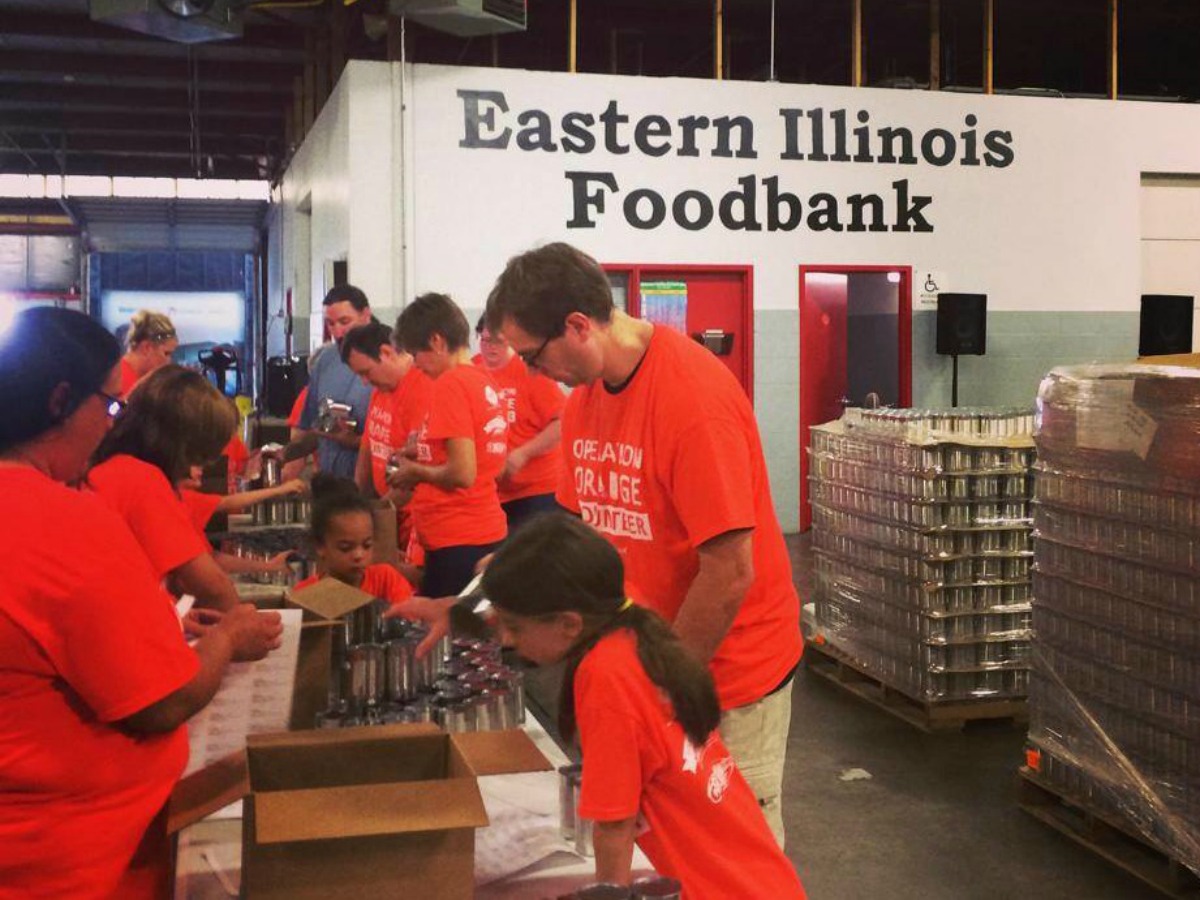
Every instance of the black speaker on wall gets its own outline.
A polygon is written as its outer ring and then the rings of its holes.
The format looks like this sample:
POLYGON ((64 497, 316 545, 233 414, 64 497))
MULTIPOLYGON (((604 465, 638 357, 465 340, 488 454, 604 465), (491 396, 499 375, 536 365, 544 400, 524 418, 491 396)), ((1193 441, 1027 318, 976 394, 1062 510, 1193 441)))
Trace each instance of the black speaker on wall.
POLYGON ((937 299, 936 353, 943 355, 984 355, 986 351, 986 320, 987 294, 939 293, 937 299))
POLYGON ((1138 356, 1150 356, 1192 353, 1194 297, 1177 295, 1141 295, 1141 306, 1138 356))

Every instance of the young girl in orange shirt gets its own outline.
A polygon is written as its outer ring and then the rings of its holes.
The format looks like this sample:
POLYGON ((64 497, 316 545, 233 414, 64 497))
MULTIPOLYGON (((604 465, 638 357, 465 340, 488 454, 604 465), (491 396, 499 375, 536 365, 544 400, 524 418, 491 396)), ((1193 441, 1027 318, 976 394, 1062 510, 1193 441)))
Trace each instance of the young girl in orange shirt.
POLYGON ((314 501, 311 525, 311 535, 320 573, 298 583, 294 589, 299 590, 314 584, 322 577, 330 577, 394 604, 402 602, 413 595, 412 586, 394 567, 384 564, 371 564, 373 541, 373 517, 371 502, 359 493, 353 482, 323 473, 314 477, 311 485, 314 501))
POLYGON ((628 885, 635 841, 659 872, 681 881, 684 898, 768 897, 778 900, 806 897, 794 868, 777 845, 755 797, 716 731, 720 716, 716 691, 707 669, 685 650, 661 617, 625 598, 622 560, 613 545, 573 516, 551 514, 531 519, 502 545, 483 574, 483 591, 494 606, 504 640, 522 656, 543 666, 567 659, 559 726, 565 740, 577 734, 584 759, 579 814, 592 821, 597 881, 628 885))

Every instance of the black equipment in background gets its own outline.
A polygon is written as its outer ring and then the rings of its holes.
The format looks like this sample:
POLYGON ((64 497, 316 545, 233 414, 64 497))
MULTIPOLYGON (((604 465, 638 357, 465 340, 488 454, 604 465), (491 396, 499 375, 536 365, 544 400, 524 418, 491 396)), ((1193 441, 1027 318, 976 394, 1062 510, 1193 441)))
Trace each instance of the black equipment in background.
POLYGON ((1138 355, 1142 357, 1191 353, 1193 348, 1194 296, 1152 294, 1141 296, 1140 322, 1138 355))
POLYGON ((266 409, 268 414, 275 417, 285 418, 289 415, 297 397, 308 381, 307 357, 289 356, 276 356, 268 358, 266 366, 266 409))
POLYGON ((986 349, 987 294, 939 293, 937 299, 936 352, 941 355, 951 355, 953 360, 952 379, 952 406, 958 407, 958 356, 963 355, 985 355, 986 349))
POLYGON ((237 355, 233 348, 225 345, 218 345, 206 350, 200 351, 197 356, 203 372, 222 394, 228 397, 235 397, 241 390, 241 378, 237 355))
POLYGON ((937 353, 944 355, 984 355, 986 351, 986 318, 987 294, 938 293, 937 298, 937 353))

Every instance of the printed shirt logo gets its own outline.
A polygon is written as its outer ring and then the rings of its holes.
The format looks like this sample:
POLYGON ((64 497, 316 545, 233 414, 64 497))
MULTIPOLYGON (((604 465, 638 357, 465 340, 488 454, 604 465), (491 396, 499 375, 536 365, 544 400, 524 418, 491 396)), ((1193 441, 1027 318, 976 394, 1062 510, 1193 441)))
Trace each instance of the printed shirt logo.
POLYGON ((619 442, 605 442, 583 438, 572 441, 571 454, 574 459, 573 472, 576 492, 583 520, 602 533, 615 537, 648 542, 654 539, 649 513, 645 511, 644 478, 644 450, 640 446, 619 442))
POLYGON ((725 757, 712 766, 708 781, 707 792, 710 802, 717 804, 721 802, 730 785, 735 765, 733 757, 725 757))
POLYGON ((508 449, 507 441, 508 433, 508 421, 501 405, 501 397, 491 385, 485 385, 484 390, 484 398, 488 408, 487 412, 490 417, 483 426, 483 432, 489 439, 485 445, 485 452, 495 456, 506 456, 508 449))

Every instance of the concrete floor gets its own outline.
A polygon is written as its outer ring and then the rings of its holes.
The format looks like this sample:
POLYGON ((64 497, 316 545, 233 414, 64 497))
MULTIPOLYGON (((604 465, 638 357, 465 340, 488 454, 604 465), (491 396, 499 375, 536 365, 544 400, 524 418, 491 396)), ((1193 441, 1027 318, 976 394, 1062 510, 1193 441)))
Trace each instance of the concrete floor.
MULTIPOLYGON (((846 693, 802 669, 796 680, 784 786, 784 814, 790 855, 812 900, 997 900, 1004 897, 1031 900, 1136 900, 1162 896, 1020 811, 1016 802, 1016 772, 1023 756, 1024 730, 1007 722, 974 722, 961 733, 928 735, 846 693), (855 767, 870 773, 870 780, 842 782, 838 775, 855 767)), ((811 568, 807 537, 788 537, 797 584, 806 599, 811 568)))

